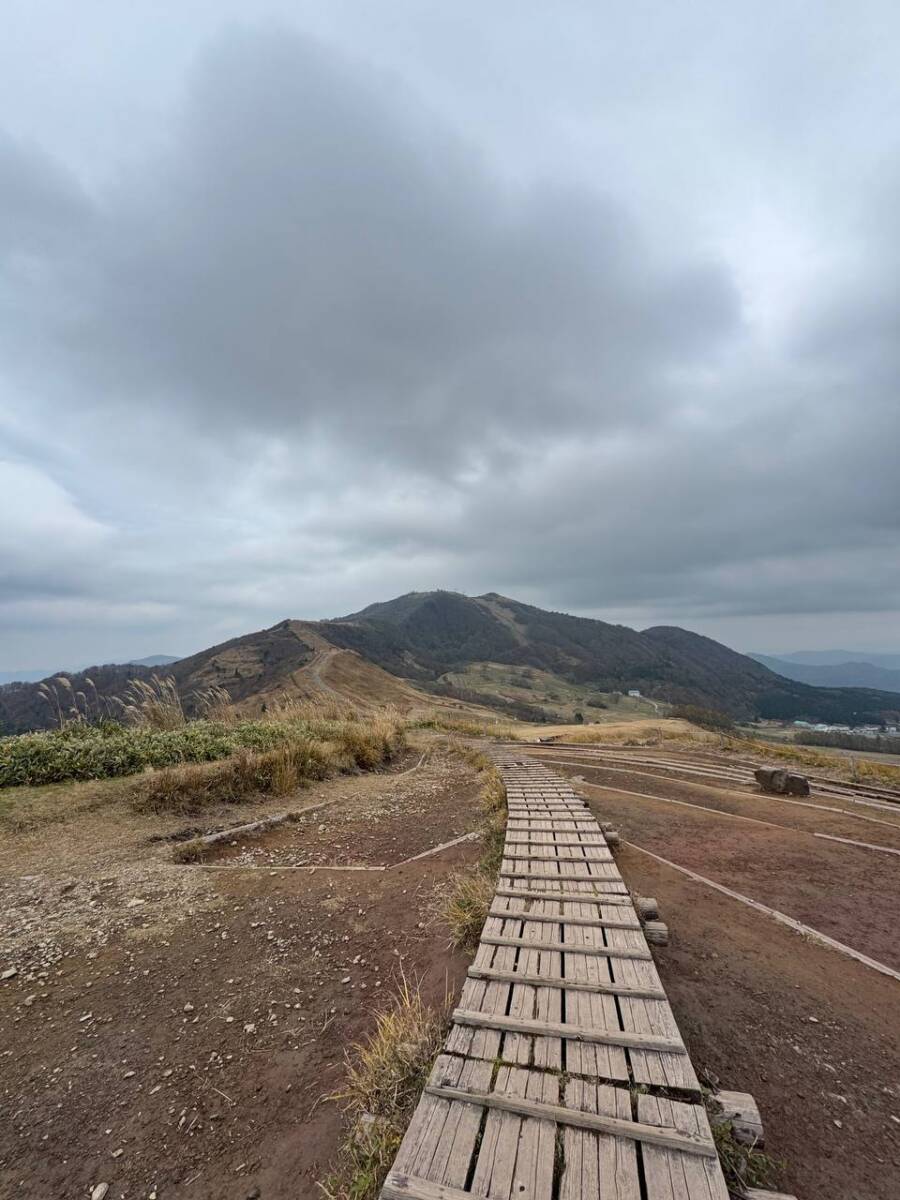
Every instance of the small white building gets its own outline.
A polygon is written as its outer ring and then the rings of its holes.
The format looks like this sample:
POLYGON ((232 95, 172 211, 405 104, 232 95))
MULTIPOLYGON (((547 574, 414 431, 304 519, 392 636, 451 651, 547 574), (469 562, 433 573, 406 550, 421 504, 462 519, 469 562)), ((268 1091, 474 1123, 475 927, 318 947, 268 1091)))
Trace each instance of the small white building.
POLYGON ((640 698, 641 694, 640 690, 636 689, 630 689, 628 692, 628 696, 632 698, 640 698))

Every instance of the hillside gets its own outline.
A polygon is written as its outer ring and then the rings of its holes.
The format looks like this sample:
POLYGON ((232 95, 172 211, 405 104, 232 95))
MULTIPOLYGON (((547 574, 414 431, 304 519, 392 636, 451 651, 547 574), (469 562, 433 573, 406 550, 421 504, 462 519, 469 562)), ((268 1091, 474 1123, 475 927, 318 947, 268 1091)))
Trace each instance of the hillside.
MULTIPOLYGON (((159 669, 174 678, 190 712, 195 694, 213 684, 223 688, 246 712, 256 712, 285 695, 347 698, 357 705, 392 703, 405 712, 487 705, 508 715, 532 719, 559 719, 578 711, 610 709, 608 716, 651 716, 660 703, 691 703, 717 708, 741 718, 761 716, 855 722, 886 715, 895 720, 900 704, 896 694, 869 689, 817 688, 775 674, 762 664, 712 640, 679 628, 662 626, 639 632, 624 626, 544 610, 492 593, 476 597, 440 591, 406 595, 337 619, 314 622, 287 620, 265 630, 235 638, 159 669), (622 701, 630 690, 639 690, 648 700, 622 701)), ((0 726, 6 733, 48 726, 53 716, 32 682, 0 687, 0 726)), ((130 678, 149 678, 153 669, 136 665, 100 667, 69 677, 73 691, 86 690, 88 676, 101 696, 120 695, 130 678)))
POLYGON ((819 687, 875 688, 884 691, 900 693, 900 669, 890 669, 863 661, 848 661, 835 664, 809 664, 763 655, 755 654, 750 657, 786 678, 819 687))

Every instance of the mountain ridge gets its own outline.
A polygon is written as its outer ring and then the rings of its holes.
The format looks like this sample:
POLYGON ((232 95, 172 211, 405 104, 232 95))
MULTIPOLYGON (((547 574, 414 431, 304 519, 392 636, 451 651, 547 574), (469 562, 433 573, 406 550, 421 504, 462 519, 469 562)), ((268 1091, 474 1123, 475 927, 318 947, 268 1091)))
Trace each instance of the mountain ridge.
POLYGON ((862 659, 852 660, 834 664, 810 664, 781 659, 776 656, 754 654, 749 656, 774 672, 787 678, 813 686, 826 687, 874 688, 879 690, 900 693, 900 669, 891 669, 878 666, 862 659))
MULTIPOLYGON (((896 694, 870 689, 818 688, 778 675, 756 660, 703 636, 675 626, 658 626, 642 631, 589 618, 541 609, 491 591, 475 598, 453 591, 410 592, 339 618, 311 621, 286 619, 267 629, 237 637, 172 663, 166 673, 173 676, 189 712, 197 694, 215 684, 248 712, 259 711, 282 695, 346 694, 362 705, 371 697, 410 708, 460 693, 459 678, 479 678, 489 664, 522 681, 532 672, 587 693, 622 694, 636 690, 655 701, 717 708, 737 718, 760 716, 856 723, 899 713, 900 700, 896 694)), ((0 686, 0 727, 9 732, 49 726, 53 716, 35 683, 0 686)), ((131 678, 150 678, 155 668, 134 666, 96 668, 69 677, 73 693, 90 685, 103 698, 120 695, 131 678)), ((474 698, 509 712, 515 706, 541 716, 541 703, 514 702, 497 689, 474 698)))

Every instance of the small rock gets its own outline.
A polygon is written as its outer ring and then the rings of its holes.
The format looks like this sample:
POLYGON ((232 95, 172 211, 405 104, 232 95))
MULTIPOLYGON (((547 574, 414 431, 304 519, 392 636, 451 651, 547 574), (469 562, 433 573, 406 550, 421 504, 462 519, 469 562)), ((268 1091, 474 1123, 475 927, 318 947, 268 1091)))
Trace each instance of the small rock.
POLYGON ((105 1182, 99 1182, 92 1190, 90 1200, 104 1200, 109 1190, 110 1185, 105 1182))
POLYGON ((118 1148, 110 1153, 113 1158, 119 1158, 124 1152, 123 1148, 118 1148))
POLYGON ((14 967, 11 967, 4 970, 0 975, 0 980, 4 981, 15 977, 18 973, 18 969, 14 967))
POLYGON ((256 1023, 246 1023, 244 1026, 244 1032, 247 1034, 254 1034, 256 1031, 256 1023))
POLYGON ((183 1010, 186 1014, 194 1011, 194 1007, 192 1003, 189 1002, 184 1005, 183 1010))

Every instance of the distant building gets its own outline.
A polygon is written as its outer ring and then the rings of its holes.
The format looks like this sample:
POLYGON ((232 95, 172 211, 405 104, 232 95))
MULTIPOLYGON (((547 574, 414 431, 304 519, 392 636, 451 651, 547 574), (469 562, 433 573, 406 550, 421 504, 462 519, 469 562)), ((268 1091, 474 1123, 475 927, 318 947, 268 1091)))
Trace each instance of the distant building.
POLYGON ((640 698, 641 694, 640 690, 636 689, 630 689, 628 692, 628 696, 632 698, 640 698))

